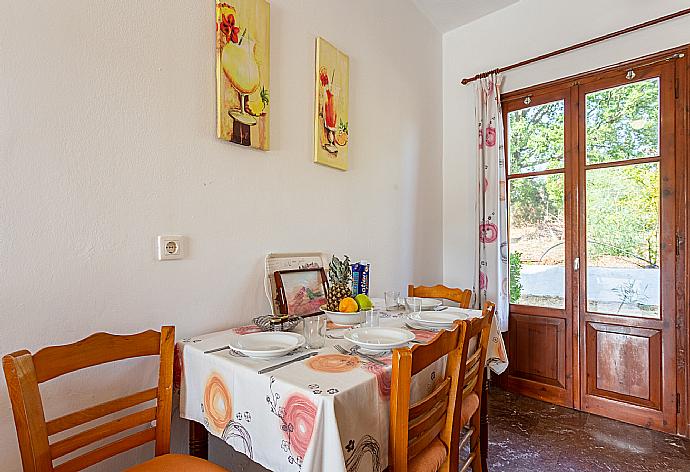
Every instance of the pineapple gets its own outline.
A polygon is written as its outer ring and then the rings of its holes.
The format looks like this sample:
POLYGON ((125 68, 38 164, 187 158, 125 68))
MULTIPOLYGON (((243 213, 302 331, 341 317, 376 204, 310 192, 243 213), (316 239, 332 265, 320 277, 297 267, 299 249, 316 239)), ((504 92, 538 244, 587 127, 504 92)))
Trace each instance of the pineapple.
POLYGON ((333 256, 332 261, 330 262, 328 275, 329 279, 329 287, 327 297, 327 311, 339 311, 339 304, 342 299, 352 296, 351 279, 351 270, 349 257, 345 256, 342 262, 337 257, 333 256))

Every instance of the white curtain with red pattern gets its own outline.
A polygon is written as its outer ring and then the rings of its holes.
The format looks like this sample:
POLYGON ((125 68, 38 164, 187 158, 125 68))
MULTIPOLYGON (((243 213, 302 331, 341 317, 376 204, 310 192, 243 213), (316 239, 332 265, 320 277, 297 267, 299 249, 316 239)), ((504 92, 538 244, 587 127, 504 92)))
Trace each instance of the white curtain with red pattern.
POLYGON ((508 323, 509 296, 507 226, 506 177, 504 162, 504 133, 500 94, 502 75, 491 73, 488 77, 478 80, 476 87, 476 120, 478 128, 477 167, 478 194, 476 208, 478 231, 478 248, 475 259, 475 298, 479 308, 487 300, 495 303, 498 325, 501 331, 507 331, 508 323))

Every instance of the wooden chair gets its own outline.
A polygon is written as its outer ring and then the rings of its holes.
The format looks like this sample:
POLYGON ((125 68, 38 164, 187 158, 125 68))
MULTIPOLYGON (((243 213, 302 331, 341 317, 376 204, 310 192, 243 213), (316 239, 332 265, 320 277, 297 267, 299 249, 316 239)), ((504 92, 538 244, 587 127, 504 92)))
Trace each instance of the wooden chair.
POLYGON ((411 283, 408 287, 408 297, 435 298, 439 298, 452 301, 458 303, 460 308, 469 308, 471 303, 472 295, 472 291, 468 289, 450 288, 443 285, 437 285, 432 287, 422 286, 415 287, 411 283))
POLYGON ((151 330, 133 335, 118 336, 100 332, 72 344, 45 348, 32 355, 27 349, 3 356, 3 365, 11 401, 24 472, 68 472, 81 470, 105 459, 148 442, 155 441, 155 458, 128 470, 139 472, 172 470, 179 471, 222 472, 226 470, 206 461, 188 456, 170 454, 170 430, 172 403, 172 382, 175 329, 167 325, 159 332, 151 330), (39 384, 71 372, 93 366, 130 358, 155 355, 160 356, 158 386, 47 421, 45 417, 39 384), (156 399, 155 405, 51 442, 49 437, 120 411, 156 399), (120 439, 115 440, 55 465, 53 461, 111 436, 144 425, 148 427, 120 439))
POLYGON ((461 342, 464 337, 465 323, 457 321, 452 331, 441 331, 430 343, 407 348, 393 350, 392 367, 390 420, 389 471, 394 472, 414 472, 457 471, 459 460, 459 434, 453 434, 454 424, 463 424, 467 421, 460 417, 461 409, 457 399, 460 384, 461 342), (412 377, 445 355, 448 356, 445 373, 433 392, 410 406, 410 388, 412 377))
POLYGON ((461 405, 461 413, 462 419, 454 435, 463 436, 458 447, 462 449, 469 439, 470 443, 470 453, 459 472, 464 472, 471 467, 474 472, 482 472, 480 434, 480 405, 482 397, 482 386, 492 320, 495 313, 495 304, 486 301, 481 318, 476 318, 465 321, 464 337, 461 341, 462 358, 460 368, 460 382, 463 386, 461 396, 458 400, 461 405), (467 425, 468 429, 463 434, 458 431, 467 425))

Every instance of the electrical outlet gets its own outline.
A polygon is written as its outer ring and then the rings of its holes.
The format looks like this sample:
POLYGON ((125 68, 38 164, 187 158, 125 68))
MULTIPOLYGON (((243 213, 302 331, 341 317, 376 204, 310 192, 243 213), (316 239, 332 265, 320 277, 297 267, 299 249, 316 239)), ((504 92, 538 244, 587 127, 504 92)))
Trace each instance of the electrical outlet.
POLYGON ((158 260, 175 260, 184 258, 184 236, 168 235, 160 235, 157 240, 158 260))

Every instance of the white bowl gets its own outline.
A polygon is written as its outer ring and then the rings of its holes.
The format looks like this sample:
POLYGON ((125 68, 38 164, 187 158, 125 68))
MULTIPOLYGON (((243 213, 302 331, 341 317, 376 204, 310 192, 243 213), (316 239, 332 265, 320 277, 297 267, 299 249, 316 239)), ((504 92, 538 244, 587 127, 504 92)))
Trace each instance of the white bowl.
POLYGON ((330 321, 337 325, 346 326, 352 326, 361 323, 365 322, 365 311, 363 311, 352 313, 335 312, 326 310, 324 306, 319 307, 326 315, 330 321))

